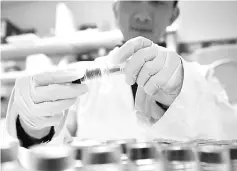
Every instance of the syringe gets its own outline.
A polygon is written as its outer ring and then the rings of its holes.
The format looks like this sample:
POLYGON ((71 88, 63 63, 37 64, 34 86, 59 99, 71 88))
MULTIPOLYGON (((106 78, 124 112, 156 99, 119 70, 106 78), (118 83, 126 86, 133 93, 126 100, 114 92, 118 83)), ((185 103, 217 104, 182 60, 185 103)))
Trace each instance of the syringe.
POLYGON ((122 66, 118 65, 114 66, 106 67, 94 67, 86 69, 85 75, 81 78, 74 81, 71 83, 80 84, 83 82, 84 82, 98 78, 100 78, 105 76, 109 76, 113 74, 117 74, 122 73, 124 68, 122 66))

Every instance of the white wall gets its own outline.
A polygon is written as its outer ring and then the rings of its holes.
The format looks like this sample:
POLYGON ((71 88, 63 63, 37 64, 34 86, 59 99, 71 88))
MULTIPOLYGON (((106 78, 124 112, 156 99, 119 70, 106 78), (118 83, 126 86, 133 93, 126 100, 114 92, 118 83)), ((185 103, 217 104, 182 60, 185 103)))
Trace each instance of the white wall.
POLYGON ((189 42, 216 39, 237 38, 237 1, 180 1, 179 3, 181 12, 180 16, 179 25, 180 25, 179 34, 180 41, 185 42, 189 42))
POLYGON ((17 3, 2 9, 2 16, 3 18, 7 18, 17 25, 18 26, 22 28, 34 28, 38 30, 39 35, 45 35, 50 33, 50 28, 54 28, 55 18, 55 2, 23 2, 19 3, 20 2, 17 3))
MULTIPOLYGON (((193 42, 214 39, 237 38, 237 1, 180 1, 179 4, 181 11, 180 17, 178 21, 179 25, 179 39, 183 42, 193 42)), ((55 22, 55 13, 57 1, 45 2, 22 2, 2 9, 2 16, 8 18, 22 28, 30 28, 32 27, 37 28, 39 35, 48 35, 50 32, 50 28, 54 28, 55 22)), ((88 22, 100 24, 103 20, 109 21, 114 27, 114 18, 112 10, 112 5, 113 1, 66 1, 66 3, 71 10, 73 15, 75 16, 76 24, 78 26, 86 22, 88 22)))
MULTIPOLYGON (((15 4, 11 4, 2 9, 1 13, 3 18, 5 17, 9 19, 18 26, 22 28, 36 28, 40 36, 50 35, 50 29, 54 28, 55 24, 55 20, 56 6, 59 1, 43 1, 39 2, 33 1, 23 2, 15 4)), ((113 27, 114 23, 114 18, 112 9, 112 5, 113 1, 64 1, 71 11, 75 19, 76 26, 80 26, 81 24, 88 23, 95 23, 99 25, 105 20, 109 21, 113 27)))

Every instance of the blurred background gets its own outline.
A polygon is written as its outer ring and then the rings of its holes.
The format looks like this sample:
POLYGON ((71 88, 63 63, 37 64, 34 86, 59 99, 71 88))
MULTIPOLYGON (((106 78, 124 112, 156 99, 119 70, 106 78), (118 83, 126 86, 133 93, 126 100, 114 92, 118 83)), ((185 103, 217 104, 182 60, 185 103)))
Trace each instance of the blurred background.
MULTIPOLYGON (((112 6, 114 1, 39 1, 10 1, 6 0, 1 2, 1 117, 5 117, 8 100, 16 78, 27 73, 39 72, 56 65, 62 65, 76 61, 89 60, 93 60, 97 57, 106 55, 112 49, 122 40, 122 36, 120 32, 116 27, 112 6), (68 46, 68 43, 74 47, 68 46)), ((167 47, 176 50, 186 61, 196 61, 202 64, 210 64, 217 60, 225 58, 237 59, 236 44, 237 46, 237 1, 179 1, 178 5, 180 8, 181 14, 174 24, 168 28, 164 38, 167 47)))

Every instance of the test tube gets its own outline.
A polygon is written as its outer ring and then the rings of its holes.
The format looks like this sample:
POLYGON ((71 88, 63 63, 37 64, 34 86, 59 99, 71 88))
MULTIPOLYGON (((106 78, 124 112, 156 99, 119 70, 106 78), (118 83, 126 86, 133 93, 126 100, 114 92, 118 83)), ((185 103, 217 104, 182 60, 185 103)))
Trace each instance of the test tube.
POLYGON ((200 166, 200 170, 203 171, 230 171, 230 167, 229 156, 228 151, 226 146, 216 145, 212 145, 208 144, 210 145, 200 145, 197 147, 198 151, 198 155, 200 166))
POLYGON ((83 77, 72 82, 73 83, 80 84, 84 82, 87 82, 91 80, 100 78, 105 77, 107 77, 114 74, 118 74, 123 72, 123 67, 120 65, 114 65, 112 66, 101 67, 99 66, 92 66, 86 69, 85 73, 83 77))

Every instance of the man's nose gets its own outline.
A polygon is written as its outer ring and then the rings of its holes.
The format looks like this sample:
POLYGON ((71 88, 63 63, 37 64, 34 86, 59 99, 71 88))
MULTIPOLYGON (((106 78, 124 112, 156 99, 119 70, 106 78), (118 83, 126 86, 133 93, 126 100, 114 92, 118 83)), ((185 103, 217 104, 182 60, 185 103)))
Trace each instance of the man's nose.
POLYGON ((136 22, 147 23, 151 21, 151 19, 150 15, 146 12, 140 12, 142 13, 138 13, 134 15, 134 17, 136 21, 136 22))

